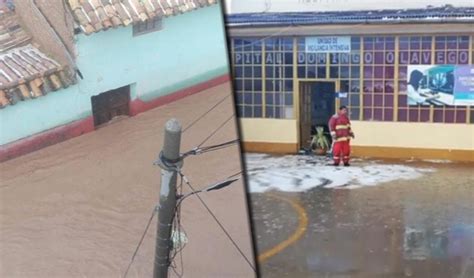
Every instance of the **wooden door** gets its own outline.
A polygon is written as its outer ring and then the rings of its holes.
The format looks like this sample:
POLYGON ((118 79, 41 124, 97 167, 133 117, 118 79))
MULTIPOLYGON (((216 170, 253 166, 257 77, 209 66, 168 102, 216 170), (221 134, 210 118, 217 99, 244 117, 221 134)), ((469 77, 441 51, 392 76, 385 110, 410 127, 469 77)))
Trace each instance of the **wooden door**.
POLYGON ((312 88, 311 83, 307 82, 302 82, 300 85, 300 120, 299 118, 300 126, 300 148, 310 149, 311 136, 312 114, 312 100, 311 102, 312 95, 312 91, 311 93, 312 88))
POLYGON ((336 97, 335 88, 335 82, 320 82, 316 82, 314 87, 313 98, 314 107, 313 112, 313 124, 316 126, 326 126, 331 116, 335 114, 335 101, 336 97))

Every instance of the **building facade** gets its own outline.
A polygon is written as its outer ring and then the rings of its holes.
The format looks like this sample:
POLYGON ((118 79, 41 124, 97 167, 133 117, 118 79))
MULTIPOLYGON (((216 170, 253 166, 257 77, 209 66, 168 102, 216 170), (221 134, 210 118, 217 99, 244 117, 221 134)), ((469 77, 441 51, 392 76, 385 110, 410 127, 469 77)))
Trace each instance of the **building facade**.
MULTIPOLYGON (((34 97, 5 106, 0 111, 0 161, 20 155, 93 130, 116 115, 125 115, 132 116, 147 110, 229 80, 227 57, 220 4, 213 1, 178 1, 172 5, 165 1, 134 1, 114 2, 116 6, 101 4, 97 1, 91 2, 97 6, 90 5, 87 1, 67 1, 66 15, 62 11, 62 1, 44 1, 36 0, 37 9, 47 19, 48 26, 67 50, 72 41, 73 48, 71 54, 73 61, 70 67, 76 78, 76 83, 65 88, 60 88, 39 98, 34 97), (73 19, 73 25, 69 24, 72 40, 67 36, 68 32, 61 23, 61 19, 68 20, 68 15, 73 19), (61 7, 57 11, 62 17, 57 16, 51 6, 54 2, 61 7)), ((35 28, 28 28, 28 20, 22 17, 22 24, 28 32, 34 32, 35 28)), ((56 57, 54 53, 50 53, 45 45, 42 50, 51 57, 56 57)), ((41 45, 41 41, 33 36, 34 41, 41 45)), ((16 12, 21 13, 18 6, 16 12)))
POLYGON ((436 158, 474 161, 474 34, 474 8, 441 8, 395 11, 292 13, 241 14, 228 15, 226 20, 230 41, 234 86, 245 151, 295 153, 307 145, 315 126, 325 126, 329 118, 341 104, 349 107, 352 125, 357 137, 352 143, 354 154, 365 156, 436 158))

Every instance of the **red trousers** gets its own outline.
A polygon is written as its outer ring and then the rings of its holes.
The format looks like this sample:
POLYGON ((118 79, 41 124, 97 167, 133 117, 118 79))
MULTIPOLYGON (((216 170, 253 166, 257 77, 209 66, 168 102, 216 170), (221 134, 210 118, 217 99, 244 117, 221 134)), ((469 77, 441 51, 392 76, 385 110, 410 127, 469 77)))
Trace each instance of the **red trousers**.
POLYGON ((339 164, 342 156, 342 159, 343 163, 349 163, 350 155, 350 140, 345 140, 347 141, 343 141, 335 142, 333 148, 333 156, 334 162, 335 164, 339 164))

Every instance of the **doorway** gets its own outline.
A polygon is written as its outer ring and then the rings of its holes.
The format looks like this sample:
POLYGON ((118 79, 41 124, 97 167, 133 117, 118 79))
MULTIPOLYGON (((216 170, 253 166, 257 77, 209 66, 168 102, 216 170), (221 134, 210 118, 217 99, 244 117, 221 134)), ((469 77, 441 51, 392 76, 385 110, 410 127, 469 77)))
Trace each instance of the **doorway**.
POLYGON ((96 96, 91 96, 92 110, 94 121, 94 126, 99 126, 108 122, 115 117, 122 115, 130 115, 129 109, 130 95, 130 86, 125 86, 117 89, 111 90, 100 94, 96 96))
POLYGON ((328 122, 331 116, 335 114, 336 96, 336 86, 335 81, 305 81, 300 83, 300 112, 299 117, 300 127, 300 147, 303 149, 310 150, 311 135, 316 133, 316 127, 321 126, 323 127, 325 132, 329 133, 328 122))

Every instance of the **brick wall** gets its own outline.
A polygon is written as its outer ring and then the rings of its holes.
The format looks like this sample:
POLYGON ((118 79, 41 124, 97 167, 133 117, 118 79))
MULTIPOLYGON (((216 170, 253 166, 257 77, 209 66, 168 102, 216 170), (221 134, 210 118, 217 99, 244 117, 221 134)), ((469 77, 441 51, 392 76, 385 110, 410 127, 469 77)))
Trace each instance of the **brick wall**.
POLYGON ((62 64, 73 68, 70 57, 67 53, 71 53, 72 60, 75 58, 73 26, 72 16, 66 11, 67 7, 63 0, 23 0, 19 1, 14 1, 16 13, 21 17, 22 24, 27 31, 33 38, 34 42, 38 43, 42 51, 49 55, 62 64), (63 43, 55 36, 49 24, 53 26, 63 43), (40 14, 43 13, 49 19, 47 20, 40 14), (39 9, 35 9, 35 1, 39 9))

